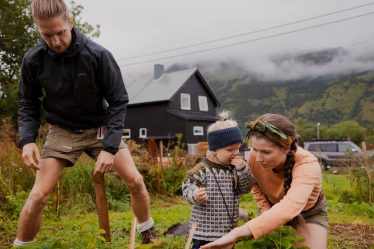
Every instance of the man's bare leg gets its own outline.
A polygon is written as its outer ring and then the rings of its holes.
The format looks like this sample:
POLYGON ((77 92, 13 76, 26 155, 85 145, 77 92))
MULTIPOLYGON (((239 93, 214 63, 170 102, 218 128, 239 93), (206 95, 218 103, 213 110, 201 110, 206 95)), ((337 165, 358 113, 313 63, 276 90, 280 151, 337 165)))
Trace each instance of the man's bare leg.
POLYGON ((138 220, 139 224, 148 221, 150 218, 150 199, 145 185, 142 176, 137 169, 133 160, 130 153, 127 148, 124 148, 119 150, 115 156, 114 161, 113 169, 121 176, 126 183, 129 189, 131 197, 131 203, 133 211, 138 220))
POLYGON ((24 206, 21 212, 19 220, 17 235, 17 240, 25 242, 34 240, 35 237, 41 226, 42 214, 43 207, 44 207, 48 200, 49 195, 59 178, 64 167, 64 161, 57 159, 53 158, 41 159, 39 166, 40 166, 40 170, 36 170, 36 176, 34 185, 24 206))

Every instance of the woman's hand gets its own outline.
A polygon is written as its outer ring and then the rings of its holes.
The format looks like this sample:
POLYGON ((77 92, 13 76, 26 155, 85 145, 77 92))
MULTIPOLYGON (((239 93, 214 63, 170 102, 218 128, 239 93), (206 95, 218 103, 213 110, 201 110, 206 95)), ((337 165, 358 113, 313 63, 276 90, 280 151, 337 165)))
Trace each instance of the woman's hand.
POLYGON ((232 230, 232 231, 220 238, 215 241, 200 247, 202 249, 232 249, 237 241, 242 238, 246 236, 251 236, 251 232, 249 230, 246 226, 247 225, 243 225, 232 230))
POLYGON ((198 202, 203 203, 207 201, 208 199, 207 191, 206 188, 199 188, 195 190, 193 196, 194 194, 194 197, 198 202))

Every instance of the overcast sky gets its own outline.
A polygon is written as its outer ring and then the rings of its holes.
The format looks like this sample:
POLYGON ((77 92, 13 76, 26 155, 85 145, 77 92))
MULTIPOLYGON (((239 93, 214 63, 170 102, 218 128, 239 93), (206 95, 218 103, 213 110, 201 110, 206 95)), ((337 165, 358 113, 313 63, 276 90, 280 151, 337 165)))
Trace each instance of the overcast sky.
MULTIPOLYGON (((228 0, 190 0, 186 1, 170 0, 147 1, 143 0, 75 0, 83 6, 82 19, 94 25, 100 24, 101 35, 96 41, 111 51, 126 74, 135 75, 152 72, 154 63, 160 63, 169 66, 175 63, 190 64, 205 62, 226 62, 237 61, 248 70, 271 74, 278 70, 269 60, 272 56, 287 53, 294 53, 338 47, 343 47, 350 51, 348 57, 334 62, 331 68, 307 69, 311 72, 323 70, 344 70, 354 67, 364 67, 373 68, 373 63, 356 59, 369 54, 374 54, 374 1, 350 0, 228 0), (148 54, 148 56, 133 58, 129 58, 148 54), (167 50, 168 52, 156 53, 167 50)), ((305 71, 304 69, 295 67, 295 71, 305 71)))

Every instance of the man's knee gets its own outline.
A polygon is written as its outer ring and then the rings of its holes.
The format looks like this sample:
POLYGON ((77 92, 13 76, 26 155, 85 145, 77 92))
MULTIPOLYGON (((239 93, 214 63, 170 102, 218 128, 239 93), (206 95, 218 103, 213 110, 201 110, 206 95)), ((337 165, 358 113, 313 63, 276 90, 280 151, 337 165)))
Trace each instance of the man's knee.
POLYGON ((143 192, 145 189, 144 181, 142 175, 138 174, 130 179, 127 183, 127 185, 131 193, 135 194, 143 192))
POLYGON ((44 193, 39 191, 34 191, 36 192, 31 192, 27 202, 28 208, 30 213, 41 210, 44 207, 48 200, 49 195, 48 193, 44 193))

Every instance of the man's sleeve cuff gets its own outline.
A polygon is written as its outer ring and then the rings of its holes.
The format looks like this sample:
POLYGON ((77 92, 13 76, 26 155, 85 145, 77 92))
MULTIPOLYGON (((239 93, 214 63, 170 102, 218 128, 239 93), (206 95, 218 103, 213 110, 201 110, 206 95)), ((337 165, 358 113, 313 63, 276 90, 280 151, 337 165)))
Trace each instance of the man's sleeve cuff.
POLYGON ((103 150, 113 155, 115 155, 118 151, 118 147, 117 149, 115 148, 107 147, 109 148, 103 148, 103 150))
POLYGON ((21 149, 22 149, 24 145, 31 143, 35 143, 37 141, 33 138, 26 138, 24 139, 19 141, 18 147, 21 149))

